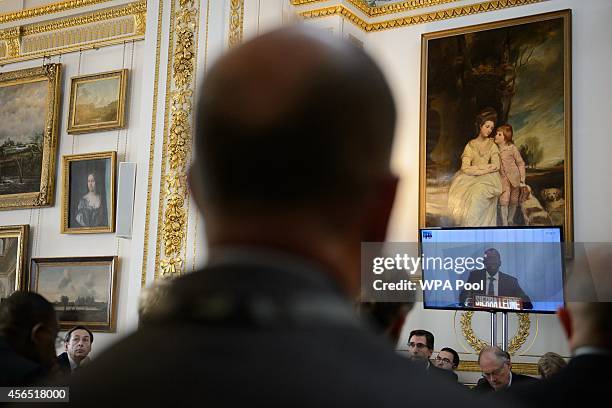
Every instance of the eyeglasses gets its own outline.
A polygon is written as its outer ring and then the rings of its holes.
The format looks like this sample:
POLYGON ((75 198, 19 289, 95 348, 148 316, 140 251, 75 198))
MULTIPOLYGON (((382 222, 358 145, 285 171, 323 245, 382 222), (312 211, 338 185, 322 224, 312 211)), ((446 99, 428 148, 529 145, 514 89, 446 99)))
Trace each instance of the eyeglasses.
POLYGON ((427 345, 423 343, 419 343, 409 342, 408 345, 409 347, 414 348, 420 349, 427 348, 427 345))
POLYGON ((482 373, 482 377, 486 379, 490 377, 496 377, 502 374, 506 365, 506 363, 503 363, 502 366, 495 370, 489 373, 482 373))
POLYGON ((453 363, 447 358, 442 358, 438 356, 435 358, 436 362, 442 362, 446 364, 449 364, 453 363))

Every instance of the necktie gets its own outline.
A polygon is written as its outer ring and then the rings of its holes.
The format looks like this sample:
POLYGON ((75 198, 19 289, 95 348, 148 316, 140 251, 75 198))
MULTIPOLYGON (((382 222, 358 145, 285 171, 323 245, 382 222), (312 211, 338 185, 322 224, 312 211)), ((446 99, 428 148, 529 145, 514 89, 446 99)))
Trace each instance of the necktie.
POLYGON ((490 277, 487 291, 487 295, 490 296, 494 296, 494 283, 495 279, 494 277, 490 277))

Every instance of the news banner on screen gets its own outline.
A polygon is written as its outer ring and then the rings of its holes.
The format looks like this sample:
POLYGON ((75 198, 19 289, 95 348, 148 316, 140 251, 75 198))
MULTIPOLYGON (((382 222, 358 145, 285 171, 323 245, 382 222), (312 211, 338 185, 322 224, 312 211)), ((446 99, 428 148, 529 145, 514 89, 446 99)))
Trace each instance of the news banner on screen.
POLYGON ((424 307, 429 309, 462 310, 491 310, 548 313, 555 313, 564 303, 563 281, 564 263, 562 244, 562 233, 560 227, 510 227, 506 228, 462 228, 420 229, 421 254, 423 259, 454 259, 455 267, 452 271, 434 263, 424 263, 422 268, 423 280, 434 282, 449 282, 453 290, 442 290, 433 284, 423 288, 423 297, 424 307), (464 268, 456 269, 457 260, 471 260, 464 268))

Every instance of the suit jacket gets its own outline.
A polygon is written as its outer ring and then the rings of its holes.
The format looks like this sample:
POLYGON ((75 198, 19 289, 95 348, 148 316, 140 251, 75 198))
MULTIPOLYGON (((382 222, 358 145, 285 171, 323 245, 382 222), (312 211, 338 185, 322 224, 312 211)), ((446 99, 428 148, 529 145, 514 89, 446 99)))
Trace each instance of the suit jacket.
POLYGON ((609 355, 592 354, 581 355, 571 359, 567 366, 555 375, 547 379, 539 381, 534 384, 522 384, 509 390, 498 397, 507 400, 511 398, 518 399, 523 406, 541 407, 546 406, 558 408, 569 407, 573 408, 584 405, 587 397, 592 401, 606 401, 609 396, 609 391, 612 386, 612 378, 609 371, 612 361, 612 349, 609 355))
POLYGON ((454 383, 458 383, 458 376, 454 371, 446 370, 443 369, 436 366, 432 363, 430 363, 429 367, 427 370, 428 374, 434 376, 441 378, 447 381, 450 381, 454 383))
MULTIPOLYGON (((509 388, 507 389, 513 388, 518 385, 525 384, 530 384, 538 382, 536 378, 524 375, 519 374, 512 372, 512 380, 509 388)), ((487 393, 496 391, 494 389, 485 378, 481 378, 473 389, 474 392, 481 394, 487 393)))
POLYGON ((48 374, 48 370, 39 364, 15 352, 8 343, 5 337, 0 336, 0 386, 4 387, 32 385, 43 379, 48 374))
POLYGON ((67 352, 64 352, 58 356, 57 359, 58 364, 60 371, 64 374, 70 374, 72 371, 70 364, 70 363, 67 352))
MULTIPOLYGON (((498 295, 521 298, 523 301, 523 309, 532 309, 533 306, 529 297, 524 292, 520 286, 516 278, 500 271, 498 273, 498 295)), ((469 276, 467 282, 474 283, 484 281, 486 286, 486 270, 483 269, 471 271, 469 276)), ((483 290, 475 291, 462 290, 459 297, 459 304, 463 306, 467 298, 477 295, 486 295, 486 287, 483 290)))
POLYGON ((353 305, 343 298, 335 284, 316 268, 308 271, 280 267, 244 264, 224 264, 183 276, 173 281, 163 315, 147 321, 138 331, 111 347, 85 368, 69 377, 70 401, 78 406, 93 402, 101 406, 110 406, 113 402, 134 403, 138 406, 201 406, 358 407, 437 406, 441 407, 484 406, 469 393, 422 374, 422 370, 397 354, 388 340, 367 330, 354 316, 353 305))

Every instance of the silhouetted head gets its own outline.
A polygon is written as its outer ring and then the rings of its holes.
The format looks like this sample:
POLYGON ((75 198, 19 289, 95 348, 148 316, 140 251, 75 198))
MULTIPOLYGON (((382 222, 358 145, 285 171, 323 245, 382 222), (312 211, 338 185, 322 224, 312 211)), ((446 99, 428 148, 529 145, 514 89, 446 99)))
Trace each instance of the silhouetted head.
POLYGON ((390 173, 389 165, 396 115, 391 92, 379 68, 364 51, 349 43, 334 39, 327 33, 301 27, 291 27, 270 32, 228 52, 211 68, 200 91, 196 123, 196 157, 190 172, 191 188, 206 218, 209 245, 257 243, 278 246, 300 246, 303 252, 317 252, 313 247, 334 236, 353 245, 361 241, 383 241, 397 181, 390 173))
POLYGON ((37 293, 17 291, 0 303, 0 335, 4 335, 13 350, 22 356, 47 367, 54 366, 56 357, 55 350, 55 342, 58 331, 58 324, 54 308, 47 300, 37 293))

